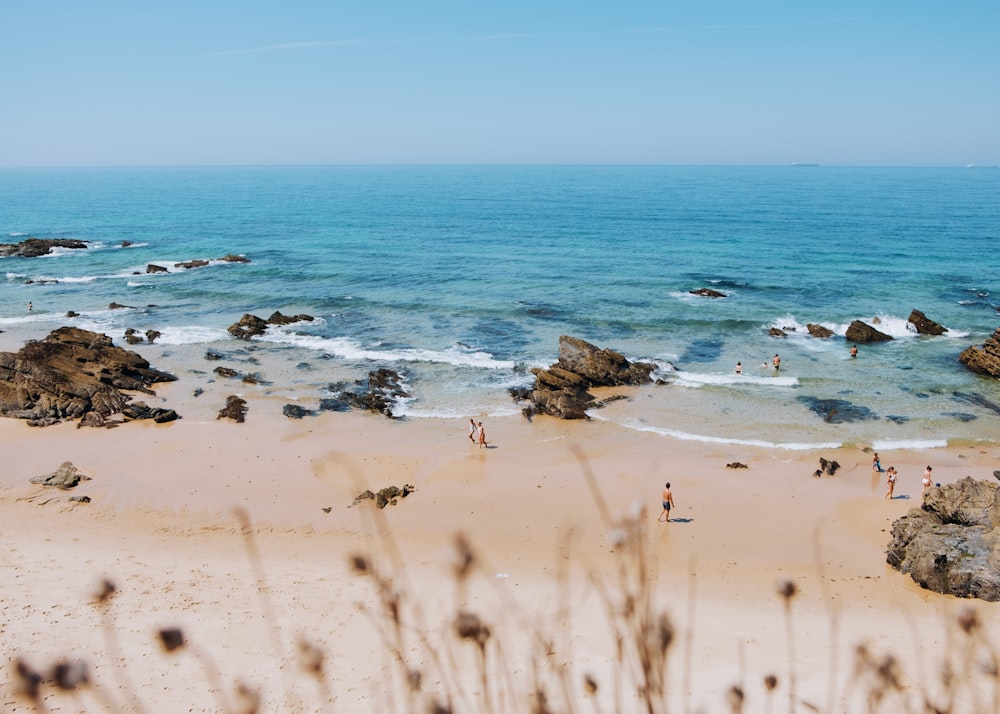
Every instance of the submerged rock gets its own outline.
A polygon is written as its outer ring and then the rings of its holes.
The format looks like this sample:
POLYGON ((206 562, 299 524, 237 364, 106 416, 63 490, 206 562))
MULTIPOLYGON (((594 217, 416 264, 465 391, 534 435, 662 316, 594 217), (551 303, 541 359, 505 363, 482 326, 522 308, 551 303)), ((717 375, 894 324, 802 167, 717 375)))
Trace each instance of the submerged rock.
POLYGON ((820 416, 828 423, 844 423, 868 420, 878 420, 878 415, 867 407, 857 405, 842 399, 822 399, 814 397, 803 396, 796 399, 800 402, 806 404, 813 412, 820 416))

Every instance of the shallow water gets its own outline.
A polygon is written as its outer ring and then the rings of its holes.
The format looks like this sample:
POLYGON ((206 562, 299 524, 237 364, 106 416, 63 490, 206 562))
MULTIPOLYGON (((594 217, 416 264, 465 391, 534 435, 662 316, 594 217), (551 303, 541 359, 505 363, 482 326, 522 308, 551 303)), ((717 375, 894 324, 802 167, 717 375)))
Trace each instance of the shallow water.
POLYGON ((7 348, 70 322, 120 338, 127 327, 162 331, 158 344, 135 347, 158 367, 183 373, 206 369, 205 350, 220 350, 238 366, 249 348, 224 331, 243 314, 308 313, 317 320, 272 330, 251 348, 267 390, 306 402, 323 397, 330 382, 360 379, 383 365, 403 372, 413 396, 399 411, 409 417, 517 414, 506 389, 531 382, 530 368, 554 362, 562 333, 660 364, 665 385, 639 388, 593 416, 677 438, 772 444, 788 448, 845 443, 891 448, 997 439, 1000 385, 967 372, 955 359, 963 348, 984 341, 999 326, 995 250, 1000 224, 1000 171, 960 169, 890 169, 815 167, 280 167, 254 168, 0 170, 0 231, 13 243, 27 236, 89 240, 91 249, 32 259, 1 258, 0 325, 7 348), (894 341, 862 347, 852 360, 843 333, 853 319, 875 320, 894 341), (905 323, 913 307, 950 329, 944 337, 917 337, 905 323), (831 328, 837 336, 821 341, 804 333, 809 321, 831 328), (213 261, 204 268, 182 270, 173 265, 193 258, 213 261), (728 297, 709 300, 688 292, 710 286, 728 297), (227 253, 245 254, 249 265, 216 261, 227 253), (780 374, 765 366, 776 352, 783 358, 780 374), (166 274, 146 274, 150 263, 170 268, 166 274), (784 340, 767 335, 773 325, 787 331, 784 340), (112 301, 132 308, 109 310, 112 301))

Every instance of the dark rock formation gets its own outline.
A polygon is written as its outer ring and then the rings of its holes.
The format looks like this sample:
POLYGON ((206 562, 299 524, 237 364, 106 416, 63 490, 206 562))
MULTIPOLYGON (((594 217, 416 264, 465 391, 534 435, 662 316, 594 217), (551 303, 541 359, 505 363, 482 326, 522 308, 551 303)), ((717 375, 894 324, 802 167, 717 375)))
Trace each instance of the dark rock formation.
POLYGON ((133 420, 138 420, 151 419, 156 423, 166 423, 180 418, 174 410, 155 407, 151 407, 143 402, 133 402, 123 409, 122 414, 126 419, 133 420))
POLYGON ((70 311, 67 311, 66 316, 68 318, 74 318, 79 316, 79 313, 76 312, 72 310, 68 310, 70 311))
POLYGON ((907 322, 912 324, 919 334, 936 336, 941 335, 949 330, 934 321, 927 318, 923 312, 913 308, 907 322))
POLYGON ((174 376, 151 368, 148 362, 136 353, 114 346, 109 336, 73 327, 62 327, 49 334, 44 340, 28 342, 18 353, 0 353, 0 415, 29 420, 30 425, 41 426, 82 417, 91 412, 102 419, 121 412, 132 397, 124 393, 131 390, 153 395, 150 384, 176 380, 174 376))
POLYGON ((156 330, 150 329, 145 332, 146 338, 149 343, 152 343, 163 334, 156 330))
MULTIPOLYGON (((609 349, 601 349, 581 339, 562 335, 559 344, 559 360, 548 369, 533 369, 536 380, 530 396, 534 412, 551 415, 564 419, 586 419, 586 409, 598 406, 588 389, 594 387, 644 384, 652 381, 651 375, 657 366, 650 363, 632 363, 619 353, 609 349)), ((516 397, 524 392, 511 392, 516 397)))
POLYGON ((153 264, 148 264, 146 269, 146 273, 148 274, 165 273, 169 272, 168 268, 159 265, 153 264))
POLYGON ((907 573, 922 587, 941 593, 1000 602, 1000 484, 966 478, 955 483, 926 490, 922 507, 913 509, 893 523, 891 540, 887 548, 887 562, 901 572, 907 573))
POLYGON ((824 339, 832 337, 835 333, 831 330, 819 324, 813 323, 807 323, 807 330, 810 335, 817 338, 824 339))
POLYGON ((70 239, 47 239, 29 238, 16 244, 0 244, 0 257, 16 256, 21 257, 37 257, 49 254, 53 248, 78 249, 87 249, 87 243, 83 241, 70 239))
POLYGON ((771 327, 768 332, 769 336, 781 338, 787 338, 787 333, 783 330, 779 328, 775 327, 771 327))
POLYGON ((118 302, 113 302, 109 304, 109 309, 115 310, 116 309, 135 309, 131 306, 117 303, 118 302))
POLYGON ((211 361, 217 361, 223 359, 223 355, 213 351, 208 350, 205 355, 205 359, 211 361))
POLYGON ((724 298, 728 296, 721 292, 708 288, 699 288, 688 292, 693 295, 711 298, 724 298))
POLYGON ((740 462, 731 462, 726 464, 726 468, 733 469, 749 469, 748 465, 740 462))
POLYGON ((240 321, 232 325, 228 329, 229 333, 240 339, 249 340, 264 333, 269 325, 285 325, 303 321, 311 321, 315 319, 311 316, 304 314, 289 316, 283 315, 280 311, 276 311, 266 320, 251 314, 244 314, 240 321))
POLYGON ((868 408, 842 399, 824 399, 808 396, 801 396, 796 398, 800 403, 805 404, 808 408, 821 417, 828 423, 845 423, 869 420, 875 420, 879 418, 877 414, 868 408))
POLYGON ((291 324, 302 321, 312 321, 315 319, 311 316, 306 314, 300 314, 293 316, 289 316, 283 315, 280 311, 276 311, 265 321, 270 325, 284 325, 291 324))
POLYGON ((56 471, 43 476, 32 477, 30 480, 31 483, 55 487, 64 490, 68 490, 78 485, 81 480, 88 480, 90 478, 78 472, 78 470, 71 462, 67 461, 62 463, 56 471))
POLYGON ((840 469, 840 465, 836 460, 831 461, 821 457, 819 459, 820 468, 819 473, 822 474, 824 473, 831 476, 835 475, 836 471, 840 469))
POLYGON ((291 404, 286 404, 283 408, 283 414, 287 417, 293 419, 302 419, 303 417, 313 415, 311 414, 315 413, 299 405, 291 404))
POLYGON ((845 337, 848 341, 860 343, 869 343, 885 341, 889 341, 893 339, 892 337, 859 320, 854 320, 846 330, 845 337))
POLYGON ((228 332, 235 337, 249 341, 252 337, 260 335, 264 333, 267 327, 266 321, 251 314, 244 314, 239 322, 235 323, 228 328, 228 332))
POLYGON ((231 395, 227 398, 225 407, 218 414, 217 419, 228 418, 238 423, 244 423, 248 409, 246 401, 239 397, 231 395))
POLYGON ((383 509, 387 505, 396 505, 398 498, 404 498, 416 490, 414 486, 405 483, 402 488, 391 486, 381 489, 376 493, 366 490, 357 496, 351 505, 354 506, 365 500, 374 500, 379 509, 383 509))
POLYGON ((250 259, 246 257, 241 255, 232 254, 228 254, 218 259, 223 262, 240 263, 251 263, 250 259))
POLYGON ((196 259, 192 260, 173 264, 177 268, 188 269, 204 267, 209 265, 209 261, 202 259, 196 259))
POLYGON ((980 374, 1000 379, 1000 327, 981 345, 968 347, 958 357, 959 361, 969 369, 980 374))
POLYGON ((335 392, 336 398, 344 401, 355 408, 381 413, 391 418, 396 418, 393 411, 399 399, 410 397, 409 393, 403 388, 401 376, 396 372, 387 368, 380 368, 369 373, 367 381, 356 381, 354 390, 345 389, 335 392))
POLYGON ((222 377, 229 378, 233 378, 239 376, 239 374, 237 371, 230 368, 221 366, 218 366, 212 371, 216 374, 222 377))

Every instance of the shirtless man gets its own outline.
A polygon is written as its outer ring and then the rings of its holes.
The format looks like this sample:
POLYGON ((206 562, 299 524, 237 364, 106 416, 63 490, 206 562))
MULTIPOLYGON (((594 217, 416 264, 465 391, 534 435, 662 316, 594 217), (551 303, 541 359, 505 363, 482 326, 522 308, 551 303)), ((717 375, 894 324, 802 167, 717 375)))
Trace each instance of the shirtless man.
POLYGON ((673 508, 673 500, 671 488, 671 484, 667 482, 662 492, 662 502, 663 510, 657 521, 660 522, 668 522, 670 510, 673 508))
POLYGON ((775 354, 772 360, 773 367, 776 371, 780 369, 781 360, 778 354, 775 354))

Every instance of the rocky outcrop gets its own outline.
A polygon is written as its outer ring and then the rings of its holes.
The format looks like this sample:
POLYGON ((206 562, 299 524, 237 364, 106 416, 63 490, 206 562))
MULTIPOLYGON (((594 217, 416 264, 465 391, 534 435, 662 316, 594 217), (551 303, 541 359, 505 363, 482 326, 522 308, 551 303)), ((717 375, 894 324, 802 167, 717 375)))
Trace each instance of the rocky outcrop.
POLYGON ((394 412, 400 400, 410 396, 404 387, 402 377, 396 372, 387 368, 380 368, 369 373, 367 381, 362 380, 355 383, 354 389, 342 388, 333 389, 336 397, 328 402, 328 410, 337 410, 336 404, 341 401, 354 408, 381 413, 391 418, 396 418, 394 412))
POLYGON ((871 326, 859 320, 854 320, 847 329, 845 336, 847 341, 859 343, 870 343, 894 340, 891 336, 882 332, 871 326))
POLYGON ((175 263, 174 268, 189 269, 204 267, 209 265, 210 261, 202 259, 193 259, 193 260, 175 263))
POLYGON ((67 461, 62 463, 56 471, 49 474, 30 478, 30 482, 36 484, 58 488, 64 490, 68 490, 78 485, 81 480, 89 480, 89 477, 80 473, 77 468, 71 462, 67 461))
POLYGON ((76 249, 87 249, 88 245, 84 241, 69 239, 47 239, 29 238, 16 244, 0 244, 0 257, 16 256, 21 257, 37 257, 49 254, 53 248, 76 249))
POLYGON ((168 268, 155 264, 148 264, 146 268, 146 273, 149 274, 165 273, 169 272, 168 268))
POLYGON ((908 323, 913 325, 918 334, 939 336, 947 332, 947 329, 934 321, 929 319, 921 310, 913 309, 908 319, 908 323))
POLYGON ((958 357, 959 361, 969 369, 980 374, 1000 378, 1000 328, 998 328, 991 337, 986 340, 982 345, 971 346, 963 351, 958 357))
POLYGON ((832 337, 835 333, 831 330, 819 324, 813 323, 807 323, 806 327, 809 334, 814 337, 822 339, 826 339, 832 337))
POLYGON ((62 327, 49 334, 44 340, 28 342, 18 353, 0 353, 0 415, 25 419, 32 425, 43 426, 66 420, 78 419, 93 413, 102 420, 122 412, 132 397, 124 392, 154 393, 150 388, 152 384, 176 380, 174 376, 154 369, 140 355, 113 345, 109 336, 73 327, 62 327))
MULTIPOLYGON (((601 349, 581 339, 569 336, 561 336, 559 343, 559 360, 547 369, 534 368, 535 384, 529 395, 533 412, 549 415, 564 419, 587 419, 586 410, 599 405, 588 390, 592 387, 635 385, 652 382, 651 374, 657 367, 652 363, 631 362, 618 352, 608 349, 601 349)), ((511 392, 516 397, 523 396, 524 392, 511 392)))
POLYGON ((688 292, 693 295, 711 298, 724 298, 728 296, 724 293, 720 292, 710 288, 706 288, 702 287, 688 292))
POLYGON ((244 314, 239 322, 235 323, 228 328, 228 332, 235 337, 249 341, 254 337, 264 334, 269 325, 285 325, 303 321, 313 321, 313 317, 306 314, 300 314, 293 316, 285 316, 280 311, 276 311, 266 320, 251 314, 244 314))
POLYGON ((896 569, 911 576, 922 587, 941 593, 1000 602, 1000 484, 966 478, 955 483, 926 490, 922 507, 914 509, 893 523, 891 540, 887 549, 887 562, 896 569))

